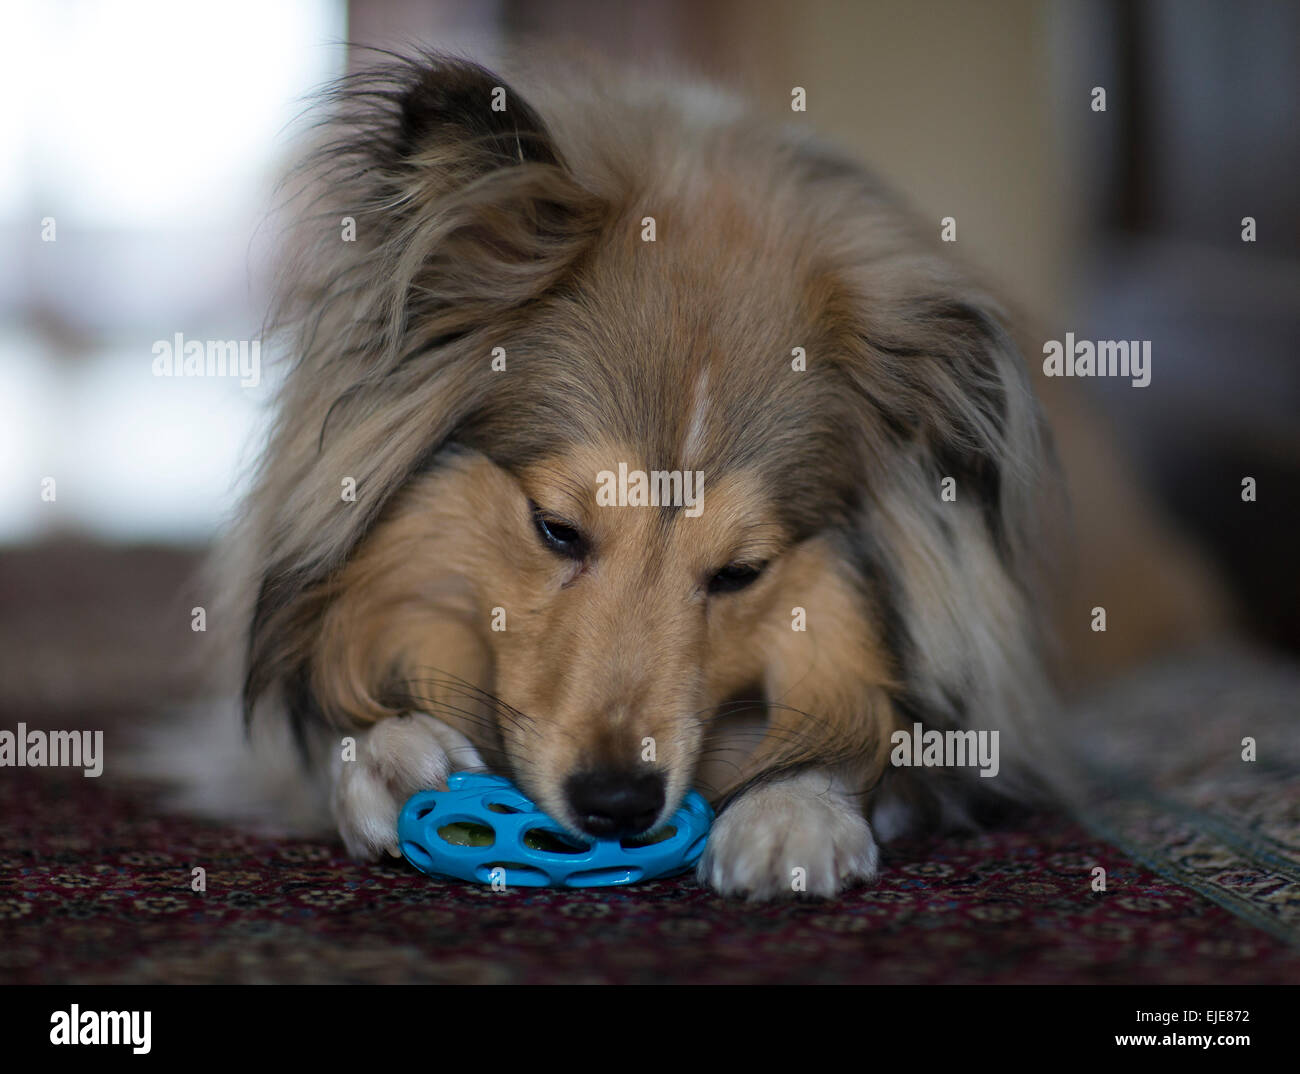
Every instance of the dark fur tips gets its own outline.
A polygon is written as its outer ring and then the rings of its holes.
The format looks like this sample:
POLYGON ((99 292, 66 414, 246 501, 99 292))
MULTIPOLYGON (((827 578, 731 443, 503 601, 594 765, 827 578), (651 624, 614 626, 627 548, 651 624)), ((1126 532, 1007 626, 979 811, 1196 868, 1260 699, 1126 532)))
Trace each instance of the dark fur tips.
POLYGON ((402 159, 408 159, 433 143, 455 143, 468 148, 476 169, 484 172, 512 164, 535 163, 560 166, 560 160, 541 117, 500 78, 482 66, 463 60, 442 57, 434 64, 413 69, 411 82, 401 92, 394 149, 402 159))

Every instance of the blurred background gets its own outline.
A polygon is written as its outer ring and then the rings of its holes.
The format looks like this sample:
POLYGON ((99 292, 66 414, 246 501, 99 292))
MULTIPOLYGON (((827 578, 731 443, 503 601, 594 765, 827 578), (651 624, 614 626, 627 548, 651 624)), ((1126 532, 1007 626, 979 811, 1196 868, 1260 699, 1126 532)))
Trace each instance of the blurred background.
MULTIPOLYGON (((35 682, 22 645, 42 629, 42 609, 107 583, 171 594, 234 504, 274 382, 153 376, 153 342, 175 338, 257 340, 267 300, 268 209, 311 89, 364 60, 343 42, 398 48, 430 44, 486 60, 535 37, 568 39, 627 63, 673 66, 739 91, 777 119, 788 119, 791 86, 806 87, 809 122, 877 169, 929 220, 957 219, 957 251, 1049 338, 1152 339, 1154 379, 1143 391, 1104 381, 1072 385, 1092 398, 1166 506, 1184 520, 1234 582, 1257 638, 1300 651, 1300 575, 1295 554, 1300 458, 1300 205, 1300 4, 1260 0, 800 2, 781 0, 292 0, 198 3, 8 0, 0 15, 0 378, 0 682, 61 691, 58 668, 35 682), (1252 526, 1237 526, 1242 477, 1259 482, 1252 526), (1094 86, 1106 90, 1106 111, 1093 110, 1094 86), (1243 217, 1255 220, 1255 241, 1242 241, 1243 217)), ((123 649, 144 644, 161 604, 138 603, 133 625, 111 601, 83 605, 117 643, 102 652, 106 676, 123 649)))

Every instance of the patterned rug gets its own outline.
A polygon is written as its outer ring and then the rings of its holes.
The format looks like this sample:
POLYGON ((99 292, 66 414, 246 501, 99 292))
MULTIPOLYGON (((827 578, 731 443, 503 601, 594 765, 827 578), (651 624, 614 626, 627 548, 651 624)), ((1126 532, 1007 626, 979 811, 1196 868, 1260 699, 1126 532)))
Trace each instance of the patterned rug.
POLYGON ((1111 689, 1073 713, 1082 731, 1080 745, 1093 774, 1091 805, 1085 816, 1092 830, 1164 876, 1198 892, 1279 937, 1300 945, 1300 669, 1251 654, 1221 651, 1151 669, 1111 689))
MULTIPOLYGON (((1091 759, 1114 777, 1089 830, 1061 815, 1042 816, 1013 829, 890 847, 879 882, 834 900, 753 907, 722 900, 685 878, 606 892, 506 891, 427 879, 398 861, 365 867, 347 860, 334 843, 267 839, 161 814, 146 791, 118 776, 111 762, 97 780, 68 769, 0 769, 0 983, 373 982, 518 983, 1275 983, 1300 981, 1300 949, 1284 941, 1295 922, 1296 810, 1295 671, 1230 660, 1226 665, 1161 669, 1086 714, 1106 730, 1091 759), (1259 759, 1251 769, 1214 769, 1245 732, 1258 737, 1259 759), (1092 891, 1092 870, 1106 869, 1106 891, 1092 891), (205 869, 206 891, 192 891, 193 869, 205 869), (1204 752, 1188 755, 1189 738, 1204 752)), ((193 557, 159 550, 109 550, 67 546, 0 558, 0 727, 103 728, 110 760, 146 712, 177 687, 177 644, 188 632, 188 602, 177 598, 193 557)))
POLYGON ((403 982, 484 983, 833 983, 1208 983, 1296 981, 1300 974, 1300 953, 1194 893, 1149 871, 1061 817, 1042 817, 1028 829, 902 846, 888 854, 880 882, 834 901, 754 907, 718 899, 689 880, 663 881, 611 892, 507 891, 426 879, 399 861, 366 867, 349 861, 329 843, 260 840, 217 827, 157 818, 143 798, 95 786, 96 780, 45 770, 0 782, 0 981, 27 983, 403 982), (1107 892, 1092 892, 1090 871, 1098 864, 1107 869, 1107 892), (190 889, 195 866, 206 871, 206 893, 190 889))

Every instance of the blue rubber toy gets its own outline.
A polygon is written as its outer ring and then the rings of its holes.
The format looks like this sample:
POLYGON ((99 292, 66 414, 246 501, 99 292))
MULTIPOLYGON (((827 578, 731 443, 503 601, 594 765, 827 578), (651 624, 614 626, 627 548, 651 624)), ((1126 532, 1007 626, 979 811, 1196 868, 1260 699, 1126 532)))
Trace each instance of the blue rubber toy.
POLYGON ((422 791, 410 797, 398 817, 398 832, 402 853, 411 864, 425 874, 490 884, 498 879, 508 886, 577 888, 626 885, 653 878, 676 875, 691 868, 702 854, 714 813, 700 794, 689 791, 680 808, 654 836, 634 839, 575 837, 544 813, 512 783, 499 776, 465 772, 449 775, 447 791, 422 791), (648 842, 668 832, 666 839, 648 842), (466 845, 471 838, 482 845, 466 845))

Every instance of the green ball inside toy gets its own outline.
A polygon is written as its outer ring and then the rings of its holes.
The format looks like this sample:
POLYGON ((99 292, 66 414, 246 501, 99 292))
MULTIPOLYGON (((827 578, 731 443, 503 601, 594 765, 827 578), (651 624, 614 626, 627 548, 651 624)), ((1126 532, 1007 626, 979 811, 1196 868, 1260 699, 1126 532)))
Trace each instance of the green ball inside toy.
MULTIPOLYGON (((495 835, 492 828, 485 824, 474 822, 462 821, 447 824, 437 829, 439 837, 454 845, 470 847, 488 847, 495 843, 495 835)), ((524 845, 534 850, 552 853, 571 854, 586 849, 586 844, 544 829, 533 829, 526 832, 523 838, 524 845)), ((670 825, 655 832, 626 840, 628 846, 646 846, 661 842, 671 837, 676 832, 670 825)))
POLYGON ((438 835, 446 841, 454 845, 473 847, 481 847, 490 846, 495 842, 494 831, 486 825, 470 822, 455 822, 443 826, 438 829, 438 835))

